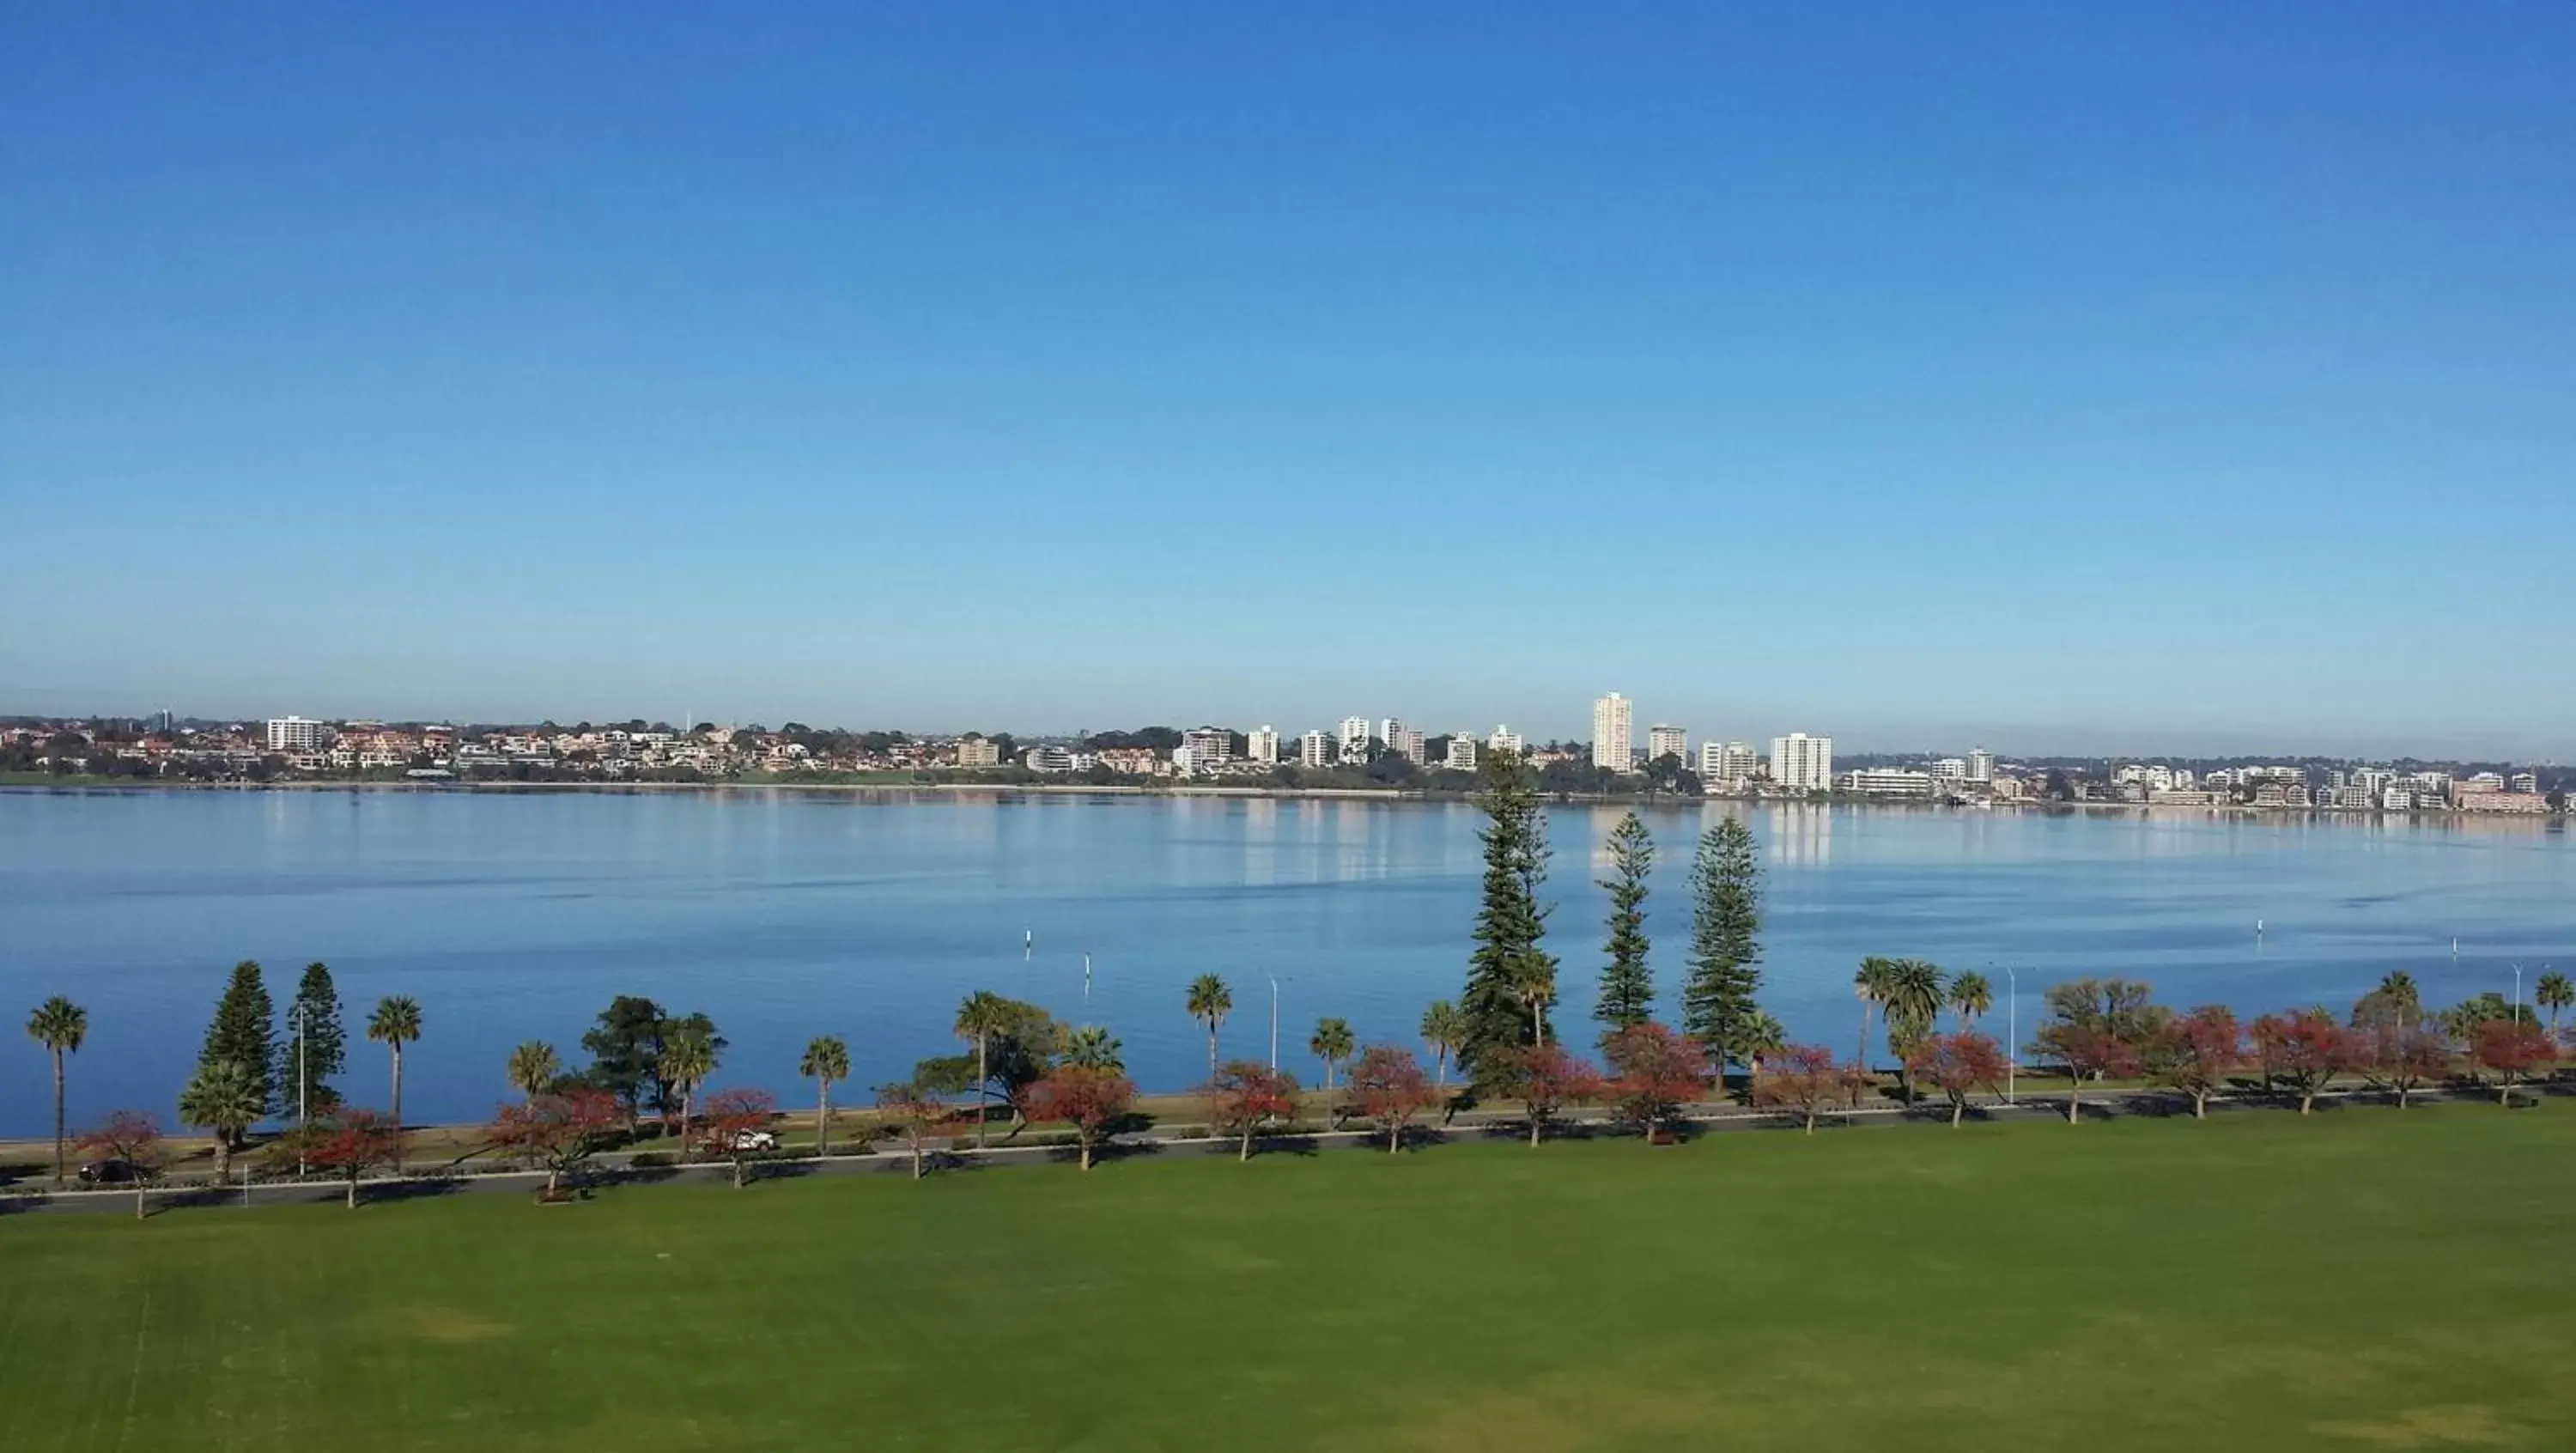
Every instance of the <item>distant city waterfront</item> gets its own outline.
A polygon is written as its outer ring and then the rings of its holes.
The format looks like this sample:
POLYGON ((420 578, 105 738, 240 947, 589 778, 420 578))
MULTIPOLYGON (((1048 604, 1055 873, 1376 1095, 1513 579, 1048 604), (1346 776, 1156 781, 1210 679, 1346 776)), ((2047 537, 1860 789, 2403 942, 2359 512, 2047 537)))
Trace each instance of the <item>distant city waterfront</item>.
MULTIPOLYGON (((481 1119, 505 1092, 501 1064, 511 1044, 542 1037, 575 1063, 590 1016, 621 992, 711 1013, 732 1043, 715 1083, 760 1085, 797 1100, 796 1053, 815 1032, 845 1036, 861 1087, 900 1077, 918 1057, 949 1051, 956 1000, 986 986, 1114 1032, 1147 1090, 1183 1088, 1204 1074, 1204 1037, 1181 1010, 1187 980, 1214 971, 1234 987, 1227 1052, 1266 1058, 1275 975, 1281 1062, 1308 1073, 1305 1039, 1319 1014, 1346 1016, 1363 1042, 1411 1039, 1423 1003, 1458 989, 1478 879, 1477 813, 1459 802, 775 790, 681 793, 402 791, 0 791, 0 1000, 19 1012, 58 991, 89 1007, 90 1037, 71 1065, 74 1119, 126 1105, 168 1116, 231 963, 256 957, 282 1000, 308 960, 332 964, 353 1026, 388 992, 420 1000, 428 1032, 408 1056, 407 1108, 415 1120, 481 1119)), ((1715 802, 1643 809, 1663 851, 1649 923, 1668 1015, 1685 948, 1683 877, 1691 838, 1725 813, 1750 818, 1768 875, 1765 1003, 1797 1038, 1848 1050, 1859 1027, 1849 978, 1863 954, 1904 954, 1989 973, 1998 994, 1990 1031, 2006 1031, 2007 967, 2018 971, 2025 1039, 2042 989, 2057 978, 2115 972, 2152 980, 2165 1003, 2226 1002, 2248 1011, 2321 1003, 2339 1012, 2388 969, 2407 968, 2437 1005, 2576 964, 2576 853, 2556 821, 2249 818, 2137 811, 2068 814, 1715 802)), ((1551 947, 1563 960, 1558 1024, 1584 1034, 1600 952, 1599 845, 1625 808, 1574 806, 1552 812, 1551 947)), ((48 1117, 46 1057, 24 1043, 0 1057, 0 1135, 36 1134, 48 1117)), ((383 1101, 383 1056, 356 1040, 342 1089, 361 1104, 383 1101)))

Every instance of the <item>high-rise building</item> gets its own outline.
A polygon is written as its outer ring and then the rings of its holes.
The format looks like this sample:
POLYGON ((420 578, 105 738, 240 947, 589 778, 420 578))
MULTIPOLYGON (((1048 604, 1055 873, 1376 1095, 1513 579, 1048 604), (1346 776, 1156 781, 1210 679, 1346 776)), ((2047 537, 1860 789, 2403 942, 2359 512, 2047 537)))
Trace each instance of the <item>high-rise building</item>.
POLYGON ((1265 723, 1249 734, 1247 740, 1247 755, 1251 761, 1265 765, 1275 765, 1278 760, 1280 738, 1275 728, 1265 723))
POLYGON ((1679 726, 1657 724, 1649 728, 1646 755, 1650 762, 1669 755, 1688 761, 1687 730, 1679 726))
POLYGON ((1385 741, 1390 751, 1402 756, 1417 766, 1426 765, 1426 738, 1422 731, 1390 718, 1385 723, 1385 741))
POLYGON ((1728 786, 1740 785, 1751 778, 1759 768, 1761 759, 1748 742, 1703 742, 1699 755, 1699 773, 1706 781, 1728 786))
POLYGON ((1991 783, 1993 779, 1994 758, 1992 753, 1980 746, 1972 749, 1967 758, 1966 780, 1972 783, 1991 783))
POLYGON ((271 752, 309 751, 318 750, 327 745, 331 734, 326 723, 291 715, 285 718, 269 719, 266 724, 267 747, 271 752))
POLYGON ((1348 717, 1339 724, 1338 745, 1340 759, 1345 762, 1364 762, 1367 756, 1370 738, 1370 724, 1366 718, 1348 717))
POLYGON ((1524 736, 1510 730, 1507 725, 1499 724, 1486 739, 1484 746, 1488 752, 1508 752, 1518 755, 1525 754, 1524 736))
POLYGON ((1304 767, 1321 769, 1331 765, 1333 754, 1333 738, 1323 730, 1311 730, 1304 733, 1300 739, 1299 762, 1304 767))
POLYGON ((1450 770, 1471 772, 1477 770, 1478 743, 1471 732, 1459 732, 1451 736, 1448 741, 1443 766, 1450 770))
POLYGON ((1595 701, 1593 711, 1592 761, 1595 766, 1622 773, 1632 769, 1632 703, 1615 691, 1595 701))
POLYGON ((1798 732, 1773 739, 1771 751, 1771 776, 1785 790, 1824 791, 1830 787, 1832 778, 1832 738, 1798 732))
POLYGON ((1189 752, 1193 770, 1204 770, 1224 764, 1231 759, 1231 731, 1210 725, 1184 731, 1182 744, 1189 752))

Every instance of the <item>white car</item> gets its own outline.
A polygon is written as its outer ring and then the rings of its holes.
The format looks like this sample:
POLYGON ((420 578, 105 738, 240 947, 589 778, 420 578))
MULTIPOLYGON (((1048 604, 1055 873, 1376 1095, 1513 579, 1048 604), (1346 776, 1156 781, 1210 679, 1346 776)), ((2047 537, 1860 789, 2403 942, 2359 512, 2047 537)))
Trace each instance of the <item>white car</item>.
POLYGON ((748 1130, 735 1133, 728 1142, 718 1138, 714 1141, 716 1150, 737 1153, 774 1151, 779 1149, 780 1143, 776 1135, 768 1130, 748 1130))

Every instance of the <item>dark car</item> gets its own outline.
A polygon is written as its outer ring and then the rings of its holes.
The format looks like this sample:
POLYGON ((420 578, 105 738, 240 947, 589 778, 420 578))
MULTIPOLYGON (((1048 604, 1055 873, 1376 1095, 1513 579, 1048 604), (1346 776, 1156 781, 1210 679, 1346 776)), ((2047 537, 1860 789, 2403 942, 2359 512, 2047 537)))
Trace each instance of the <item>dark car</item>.
POLYGON ((82 1164, 78 1170, 78 1178, 83 1184, 96 1186, 130 1184, 145 1178, 141 1169, 130 1162, 120 1159, 108 1159, 82 1164))

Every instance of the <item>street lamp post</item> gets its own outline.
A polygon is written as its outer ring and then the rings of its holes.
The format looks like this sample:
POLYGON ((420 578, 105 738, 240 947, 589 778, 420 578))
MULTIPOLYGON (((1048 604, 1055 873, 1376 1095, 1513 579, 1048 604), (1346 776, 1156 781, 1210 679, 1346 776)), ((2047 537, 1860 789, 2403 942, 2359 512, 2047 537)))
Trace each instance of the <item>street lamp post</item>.
POLYGON ((2018 1045, 2017 1022, 2017 972, 2010 966, 2005 966, 2008 982, 2008 1056, 2007 1105, 2017 1104, 2017 1065, 2018 1045))
POLYGON ((1278 1017, 1280 980, 1275 976, 1269 976, 1271 992, 1270 1021, 1270 1050, 1269 1059, 1270 1067, 1274 1072, 1278 1067, 1278 1017))

